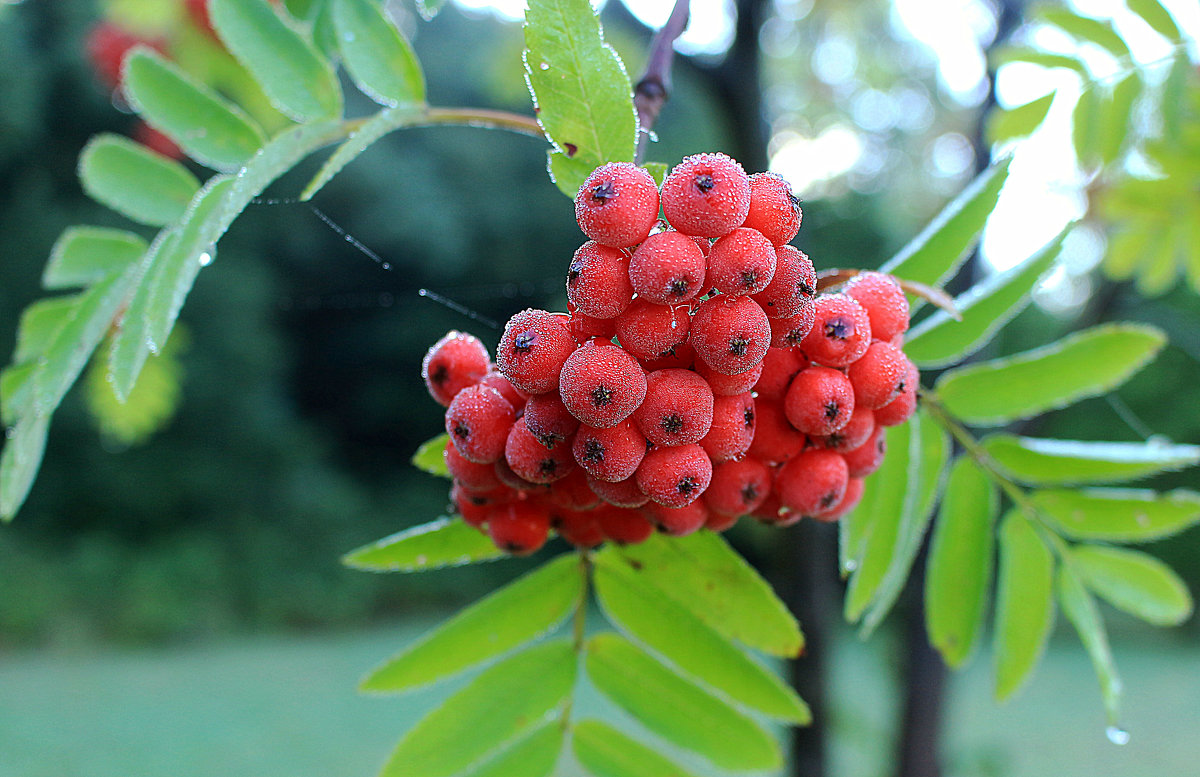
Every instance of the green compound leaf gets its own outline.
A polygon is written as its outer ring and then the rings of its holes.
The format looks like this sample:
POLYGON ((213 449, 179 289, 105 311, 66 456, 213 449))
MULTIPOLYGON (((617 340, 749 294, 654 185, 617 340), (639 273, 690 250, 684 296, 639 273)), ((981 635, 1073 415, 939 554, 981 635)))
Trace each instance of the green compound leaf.
POLYGON ((209 10, 213 25, 227 48, 255 79, 277 109, 299 122, 338 117, 342 111, 342 94, 340 85, 332 68, 309 43, 287 24, 265 0, 210 0, 209 10))
POLYGON ((105 133, 93 138, 82 151, 79 164, 79 177, 87 194, 97 201, 139 223, 154 226, 171 224, 182 216, 199 185, 195 177, 180 164, 122 136, 105 133))
POLYGON ((1048 244, 1019 265, 1004 273, 995 275, 979 283, 954 300, 962 320, 956 320, 944 311, 938 310, 923 321, 906 336, 903 350, 917 366, 927 369, 942 368, 961 361, 988 343, 999 329, 1024 309, 1029 301, 1032 290, 1039 280, 1053 265, 1061 251, 1062 243, 1071 227, 1069 226, 1048 244))
POLYGON ((247 115, 149 48, 139 47, 125 60, 123 88, 133 107, 154 127, 169 137, 194 159, 216 170, 231 172, 243 166, 267 142, 263 132, 247 115))
POLYGON ((1048 6, 1036 10, 1036 19, 1054 25, 1081 41, 1094 43, 1105 49, 1116 58, 1128 57, 1131 51, 1124 40, 1116 31, 1110 21, 1103 21, 1094 18, 1082 16, 1062 7, 1048 6))
POLYGON ((656 750, 643 744, 601 721, 588 719, 578 722, 573 729, 572 743, 575 756, 584 767, 596 777, 694 777, 693 773, 667 759, 656 750))
POLYGON ((98 227, 75 226, 67 228, 55 243, 42 277, 43 286, 48 289, 60 289, 90 285, 111 275, 124 272, 144 255, 148 244, 139 236, 128 231, 98 227))
POLYGON ((1165 334, 1153 327, 1128 323, 1099 326, 1074 334, 1048 346, 944 373, 936 384, 936 393, 947 409, 966 423, 978 426, 995 426, 1063 407, 1082 399, 1104 393, 1120 385, 1153 358, 1166 342, 1165 334))
MULTIPOLYGON (((911 510, 906 503, 906 508, 899 521, 893 555, 863 617, 862 636, 867 637, 881 622, 891 609, 903 589, 923 541, 933 510, 943 486, 946 464, 952 448, 948 433, 920 409, 908 423, 915 424, 912 455, 918 460, 918 473, 916 479, 910 482, 908 488, 912 493, 911 510)), ((860 575, 871 558, 869 541, 868 552, 860 569, 860 575)))
POLYGON ((1086 168, 1092 168, 1100 164, 1100 143, 1101 125, 1105 118, 1106 90, 1096 84, 1082 90, 1072 113, 1072 141, 1080 166, 1086 168))
POLYGON ((494 757, 463 774, 463 777, 549 777, 553 771, 563 744, 564 726, 558 721, 551 721, 534 732, 494 757))
POLYGON ((1010 511, 1003 521, 999 532, 1000 560, 996 597, 995 642, 996 670, 996 697, 1000 702, 1010 697, 1024 684, 1043 653, 1055 619, 1053 594, 1054 558, 1032 524, 1018 512, 1010 511))
POLYGON ((459 519, 442 518, 394 534, 351 552, 343 557, 343 564, 363 570, 384 572, 388 571, 411 572, 466 564, 498 558, 504 555, 487 536, 459 519))
POLYGON ((1007 157, 992 166, 975 179, 938 214, 929 225, 898 253, 884 264, 881 271, 904 279, 938 287, 955 274, 967 257, 995 206, 1008 175, 1011 157, 1007 157))
POLYGON ((590 679, 603 694, 630 713, 651 731, 680 746, 700 754, 720 767, 732 770, 778 768, 782 763, 782 756, 778 743, 756 723, 717 698, 673 672, 625 639, 611 632, 592 637, 587 644, 585 666, 590 679))
POLYGON ((796 657, 803 649, 804 641, 799 625, 765 580, 717 533, 701 531, 686 537, 674 538, 656 534, 641 544, 623 547, 609 546, 600 553, 614 555, 645 584, 652 585, 689 610, 718 634, 764 652, 785 657, 796 657))
POLYGON ((50 414, 32 414, 21 417, 7 434, 3 450, 0 454, 0 520, 9 521, 14 517, 28 494, 43 457, 48 429, 50 414))
POLYGON ((989 145, 1025 137, 1033 133, 1044 121, 1057 94, 1057 90, 1044 96, 1011 109, 992 112, 988 117, 986 125, 986 137, 989 145))
POLYGON ((449 442, 449 435, 444 433, 427 441, 420 446, 411 461, 416 468, 427 473, 446 478, 451 478, 445 459, 444 452, 449 442))
POLYGON ((1088 653, 1100 683, 1102 697, 1109 725, 1116 725, 1119 717, 1121 686, 1103 622, 1093 599, 1069 565, 1065 564, 1058 568, 1058 599, 1064 613, 1075 628, 1088 653))
POLYGON ((425 83, 421 67, 408 42, 388 18, 380 5, 369 0, 329 0, 341 51, 346 68, 360 90, 376 102, 390 106, 421 103, 425 98, 425 83))
POLYGON ((1192 491, 1178 490, 1161 494, 1149 490, 1091 489, 1087 490, 1049 490, 1037 492, 1032 497, 1035 507, 1065 535, 1075 539, 1121 542, 1143 542, 1176 534, 1200 521, 1200 494, 1192 491))
POLYGON ((1037 49, 1020 47, 1006 47, 996 54, 994 58, 997 67, 1007 64, 1021 62, 1037 65, 1049 69, 1067 69, 1074 72, 1086 81, 1089 76, 1087 69, 1082 61, 1072 56, 1048 52, 1037 49))
POLYGON ((49 347, 58 331, 73 315, 82 295, 68 295, 42 299, 32 303, 22 312, 17 334, 17 341, 13 362, 18 363, 31 361, 44 353, 49 347))
POLYGON ((1171 15, 1158 0, 1125 0, 1129 9, 1139 16, 1154 30, 1171 41, 1177 42, 1182 40, 1182 35, 1171 15))
POLYGON ((0 420, 6 427, 16 423, 18 416, 23 415, 31 407, 32 391, 32 379, 37 367, 36 363, 28 362, 10 365, 0 372, 0 420))
POLYGON ((1081 545, 1072 547, 1070 554, 1073 567, 1087 587, 1118 609, 1158 626, 1174 626, 1186 621, 1193 611, 1192 598, 1185 584, 1171 568, 1157 558, 1143 552, 1127 549, 1093 545, 1081 545))
POLYGON ((545 723, 552 712, 571 692, 576 677, 576 655, 567 640, 555 640, 529 648, 490 667, 413 727, 399 743, 381 773, 381 777, 450 777, 458 774, 508 742, 545 723))
POLYGON ((661 187, 669 170, 669 164, 658 162, 646 162, 641 165, 652 177, 657 185, 661 187))
POLYGON ((360 685, 360 690, 375 692, 399 692, 419 687, 453 675, 472 666, 501 654, 552 631, 579 605, 582 596, 583 576, 575 554, 566 554, 523 576, 462 611, 422 639, 369 674, 360 685))
POLYGON ((1012 478, 1032 485, 1069 485, 1117 482, 1138 479, 1162 472, 1182 469, 1200 463, 1200 446, 1171 444, 1160 439, 1152 439, 1144 443, 1112 442, 1091 442, 1021 437, 1001 434, 987 437, 981 442, 994 461, 1012 478))
POLYGON ((406 126, 413 126, 423 120, 426 115, 423 110, 409 106, 402 106, 397 108, 384 110, 369 118, 338 147, 302 191, 300 197, 301 201, 308 201, 339 172, 376 142, 391 132, 406 126))
POLYGON ((638 128, 629 77, 618 55, 604 40, 599 20, 588 0, 532 0, 526 13, 524 58, 527 82, 532 93, 539 122, 557 151, 569 158, 569 165, 552 161, 557 185, 570 197, 574 197, 583 178, 592 168, 609 161, 633 161, 638 128))
POLYGON ((1117 160, 1130 134, 1129 130, 1133 115, 1134 104, 1144 91, 1144 82, 1136 69, 1113 85, 1110 98, 1104 102, 1101 114, 1101 122, 1098 128, 1097 147, 1101 163, 1107 166, 1117 160))
POLYGON ((167 425, 174 416, 181 398, 183 369, 178 355, 186 349, 187 335, 185 331, 176 333, 165 349, 154 358, 148 359, 137 384, 125 402, 119 401, 108 378, 106 359, 97 357, 93 359, 84 380, 84 399, 93 420, 103 437, 123 447, 141 444, 167 425))
POLYGON ((942 655, 947 664, 954 668, 962 667, 971 655, 981 634, 992 576, 995 522, 999 508, 998 493, 990 478, 968 456, 961 456, 952 466, 931 540, 925 584, 925 620, 930 642, 942 655))
POLYGON ((656 588, 634 578, 634 574, 613 554, 599 554, 596 560, 594 579, 598 600, 608 619, 623 632, 664 658, 684 673, 706 684, 734 701, 774 718, 802 725, 811 722, 811 713, 802 700, 779 677, 748 657, 732 643, 719 635, 688 610, 668 597, 656 588))

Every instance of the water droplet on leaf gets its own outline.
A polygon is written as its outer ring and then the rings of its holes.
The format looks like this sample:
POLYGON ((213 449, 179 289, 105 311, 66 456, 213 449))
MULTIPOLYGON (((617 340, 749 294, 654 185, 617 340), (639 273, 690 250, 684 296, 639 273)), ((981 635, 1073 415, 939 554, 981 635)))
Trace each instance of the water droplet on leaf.
POLYGON ((1130 738, 1129 732, 1115 725, 1111 725, 1106 728, 1105 733, 1109 741, 1118 746, 1124 746, 1129 742, 1130 738))
POLYGON ((204 252, 199 255, 198 261, 201 267, 206 267, 212 264, 213 259, 212 255, 208 252, 204 252))

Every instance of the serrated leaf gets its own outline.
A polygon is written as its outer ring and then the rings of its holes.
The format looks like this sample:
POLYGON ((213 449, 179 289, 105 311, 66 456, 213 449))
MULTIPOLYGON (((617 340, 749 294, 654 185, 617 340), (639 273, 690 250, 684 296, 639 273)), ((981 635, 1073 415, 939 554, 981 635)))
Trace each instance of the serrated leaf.
POLYGON ((1116 31, 1111 22, 1080 15, 1063 7, 1053 6, 1046 6, 1038 9, 1036 16, 1039 20, 1052 24, 1081 41, 1094 43, 1103 48, 1115 58, 1123 58, 1130 56, 1130 49, 1123 39, 1116 31))
POLYGON ((30 304, 22 313, 18 327, 16 347, 13 358, 14 364, 34 360, 45 352, 52 343, 55 335, 74 313, 83 295, 68 295, 42 299, 30 304))
POLYGON ((1146 490, 1120 489, 1100 489, 1072 490, 1060 489, 1039 491, 1033 494, 1032 500, 1039 512, 1052 521, 1064 535, 1077 539, 1122 542, 1142 542, 1172 535, 1200 522, 1200 494, 1192 491, 1180 490, 1162 493, 1146 490))
POLYGON ((1008 175, 1011 157, 1006 157, 979 175, 935 217, 925 229, 882 266, 881 271, 904 279, 938 287, 947 279, 953 276, 967 257, 995 206, 1008 175))
POLYGON ((993 111, 988 117, 986 128, 987 143, 994 144, 1031 135, 1045 119, 1058 92, 1054 91, 1044 96, 1016 107, 1000 111, 993 111))
POLYGON ((1032 64, 1051 69, 1061 68, 1071 70, 1086 80, 1089 76, 1087 69, 1083 62, 1075 57, 1067 55, 1048 52, 1038 49, 1019 47, 1006 47, 998 52, 994 58, 996 66, 1019 62, 1032 64))
POLYGON ((551 721, 505 750, 476 767, 463 774, 463 777, 549 777, 554 770, 563 743, 564 727, 559 721, 551 721))
POLYGON ((226 47, 256 80, 278 110, 299 122, 338 117, 342 111, 342 95, 340 85, 332 68, 300 35, 287 24, 265 0, 209 0, 209 12, 212 23, 226 47))
POLYGON ((505 555, 487 536, 458 519, 441 518, 397 533, 355 550, 343 557, 343 563, 351 567, 372 571, 390 571, 411 572, 466 564, 498 558, 505 555))
POLYGON ((1013 479, 1035 485, 1068 485, 1115 482, 1138 479, 1165 471, 1174 471, 1200 463, 1200 446, 1178 445, 1155 439, 1142 443, 1112 442, 1095 442, 1019 437, 1011 435, 995 435, 984 439, 981 443, 996 463, 1013 479))
POLYGON ((446 478, 451 477, 445 461, 444 451, 449 441, 449 435, 444 433, 427 441, 420 446, 412 458, 412 464, 417 468, 427 473, 446 478))
POLYGON ((1101 686, 1102 697, 1109 724, 1114 726, 1119 718, 1121 686, 1103 623, 1094 601, 1070 566, 1064 564, 1059 566, 1057 591, 1059 602, 1065 615, 1074 627, 1090 657, 1101 686))
POLYGON ((386 15, 381 6, 368 0, 329 0, 332 4, 332 14, 345 67, 361 91, 377 102, 390 106, 422 103, 425 98, 425 83, 421 67, 408 42, 386 15))
POLYGON ((1140 17, 1154 30, 1171 41, 1176 42, 1182 40, 1182 35, 1171 15, 1158 0, 1125 0, 1129 9, 1140 17))
POLYGON ((623 632, 689 675, 736 702, 775 718, 802 725, 811 721, 811 713, 802 700, 779 677, 748 657, 732 643, 719 635, 688 610, 654 587, 634 578, 632 573, 615 555, 597 555, 594 577, 597 598, 608 619, 623 632))
POLYGON ((199 185, 194 176, 178 163, 122 136, 105 133, 96 136, 85 146, 79 161, 79 176, 86 193, 95 200, 139 223, 154 226, 171 224, 182 216, 199 185))
POLYGON ((30 407, 32 396, 32 378, 37 365, 31 362, 11 365, 0 372, 0 420, 6 427, 15 424, 18 416, 25 414, 30 407))
POLYGON ((1101 124, 1098 128, 1097 149, 1102 164, 1110 164, 1117 160, 1130 134, 1129 130, 1132 121, 1134 104, 1142 93, 1144 85, 1139 72, 1135 69, 1113 85, 1110 98, 1103 107, 1101 124))
POLYGON ((1173 626, 1182 623, 1191 615, 1193 608, 1192 598, 1185 584, 1169 566, 1151 555, 1135 550, 1094 545, 1079 545, 1070 548, 1072 566, 1089 588, 1116 608, 1156 625, 1173 626))
POLYGON ((999 534, 1000 558, 996 597, 995 644, 996 668, 996 699, 1003 701, 1012 696, 1025 682, 1043 653, 1054 622, 1055 615, 1053 594, 1054 558, 1029 521, 1017 511, 1010 511, 1002 522, 999 534))
POLYGON ((1038 281, 1053 265, 1060 253, 1063 241, 1072 227, 1068 226, 1060 234, 1022 263, 1006 272, 990 276, 954 300, 961 317, 958 321, 946 311, 938 310, 923 321, 905 337, 904 353, 919 367, 927 369, 942 368, 961 361, 991 341, 996 332, 1025 308, 1038 281))
POLYGON ((55 243, 42 277, 43 286, 50 290, 90 285, 108 276, 124 272, 144 255, 148 247, 146 241, 136 234, 122 230, 99 227, 76 226, 67 228, 55 243))
POLYGON ((177 332, 162 352, 148 360, 136 385, 125 402, 119 401, 108 378, 107 362, 103 357, 93 359, 84 380, 84 399, 93 420, 105 438, 122 446, 139 445, 168 424, 175 414, 180 400, 183 369, 178 356, 186 347, 186 331, 183 338, 177 332))
POLYGON ((453 675, 477 664, 506 652, 553 630, 580 604, 583 588, 583 575, 575 554, 565 554, 514 581, 460 612, 416 643, 371 672, 360 684, 360 690, 375 692, 399 692, 419 687, 453 675))
POLYGON ((397 108, 384 110, 369 118, 338 147, 302 191, 300 197, 301 201, 308 201, 339 172, 376 142, 391 132, 415 123, 425 116, 424 111, 410 106, 402 106, 397 108))
MULTIPOLYGON (((539 122, 556 149, 563 153, 573 167, 587 166, 588 170, 608 161, 633 161, 637 129, 630 80, 618 55, 604 40, 599 20, 588 0, 532 0, 526 13, 524 58, 527 82, 533 95, 539 122)), ((569 189, 561 181, 560 188, 569 189)))
POLYGON ((133 107, 154 127, 169 137, 195 160, 214 169, 230 172, 242 167, 267 141, 263 132, 241 109, 230 103, 149 48, 139 47, 125 59, 123 88, 133 107))
POLYGON ((960 456, 952 466, 930 544, 925 584, 925 620, 930 642, 941 654, 948 665, 954 668, 963 666, 972 653, 982 631, 993 567, 994 527, 999 508, 996 486, 969 456, 960 456))
POLYGON ((935 387, 936 394, 947 409, 964 422, 978 426, 995 426, 1063 407, 1085 398, 1102 394, 1119 386, 1151 360, 1166 342, 1165 335, 1156 328, 1139 324, 1124 323, 1099 326, 1073 334, 1048 346, 942 373, 935 387))
POLYGON ((921 409, 907 422, 915 425, 913 454, 918 460, 918 477, 907 485, 913 496, 911 511, 906 509, 900 520, 894 554, 863 618, 862 637, 869 636, 888 614, 903 589, 924 539, 925 533, 944 482, 945 468, 951 449, 951 443, 947 432, 921 409))
POLYGON ((0 454, 0 520, 8 521, 12 519, 27 497, 43 458, 50 414, 35 414, 22 416, 6 435, 3 450, 0 454))
POLYGON ((701 755, 720 767, 733 770, 776 768, 782 764, 782 755, 777 742, 752 720, 697 686, 671 671, 628 641, 612 633, 603 633, 592 638, 587 642, 585 664, 588 676, 597 689, 636 718, 651 731, 678 745, 701 755))
POLYGON ((596 777, 695 777, 692 773, 661 755, 659 751, 633 739, 607 724, 597 720, 582 720, 573 727, 572 742, 575 756, 584 767, 596 777))
POLYGON ((646 584, 653 585, 689 610, 719 634, 753 648, 778 656, 793 657, 801 653, 804 643, 799 625, 765 580, 718 534, 702 530, 688 537, 676 538, 654 534, 643 543, 623 547, 609 546, 600 553, 615 555, 646 584))
POLYGON ((399 743, 381 772, 380 777, 452 777, 524 732, 541 725, 571 691, 575 681, 576 657, 569 641, 555 640, 526 649, 485 670, 467 686, 453 695, 410 730, 399 743))

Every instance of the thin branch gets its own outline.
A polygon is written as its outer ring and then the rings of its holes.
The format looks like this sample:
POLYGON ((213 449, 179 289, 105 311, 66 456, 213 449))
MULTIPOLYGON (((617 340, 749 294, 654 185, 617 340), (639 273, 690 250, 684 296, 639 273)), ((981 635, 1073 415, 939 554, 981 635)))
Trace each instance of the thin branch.
MULTIPOLYGON (((896 278, 898 285, 906 292, 920 297, 945 311, 956 321, 961 321, 962 317, 953 300, 947 293, 942 290, 920 282, 896 278)), ((817 291, 825 291, 848 281, 863 271, 856 269, 830 269, 822 271, 818 274, 817 291)))
POLYGON ((671 86, 671 69, 674 53, 673 48, 675 40, 682 34, 688 23, 690 0, 677 0, 667 22, 655 35, 651 43, 646 68, 634 91, 634 105, 637 113, 639 133, 635 160, 641 161, 645 154, 649 139, 649 134, 663 106, 669 97, 671 86))

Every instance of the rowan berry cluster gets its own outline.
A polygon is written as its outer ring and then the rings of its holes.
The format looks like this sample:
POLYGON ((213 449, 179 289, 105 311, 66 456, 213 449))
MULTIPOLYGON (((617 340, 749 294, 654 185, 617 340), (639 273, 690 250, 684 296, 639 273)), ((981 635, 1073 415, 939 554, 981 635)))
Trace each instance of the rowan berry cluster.
POLYGON ((525 309, 507 321, 494 363, 477 337, 451 331, 427 353, 423 373, 433 398, 446 407, 446 464, 455 481, 450 496, 463 520, 488 532, 498 547, 514 553, 529 553, 543 545, 552 529, 575 546, 641 542, 655 530, 682 536, 704 527, 723 532, 745 514, 771 524, 788 525, 806 516, 833 522, 853 508, 861 497, 864 477, 879 467, 884 453, 883 427, 906 421, 915 407, 918 372, 900 349, 910 312, 904 292, 892 277, 874 272, 859 273, 835 293, 817 294, 817 274, 809 257, 789 244, 800 228, 801 211, 784 179, 769 173, 748 176, 737 162, 721 153, 686 157, 658 186, 647 171, 630 163, 609 163, 592 172, 575 197, 576 219, 589 240, 577 250, 567 270, 568 313, 525 309))

